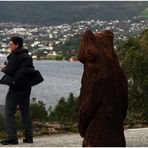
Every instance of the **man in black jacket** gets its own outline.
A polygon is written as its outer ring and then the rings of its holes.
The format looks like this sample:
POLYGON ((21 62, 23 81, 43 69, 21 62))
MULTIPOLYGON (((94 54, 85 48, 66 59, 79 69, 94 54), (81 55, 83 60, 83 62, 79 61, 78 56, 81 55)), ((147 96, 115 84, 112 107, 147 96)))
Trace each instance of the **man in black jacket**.
MULTIPOLYGON (((33 143, 32 130, 32 124, 30 116, 30 100, 31 86, 25 86, 22 84, 18 85, 20 86, 12 85, 10 86, 6 97, 5 108, 5 128, 8 135, 7 139, 1 141, 1 144, 5 145, 12 144, 18 144, 18 140, 17 135, 15 124, 15 115, 18 105, 22 116, 22 121, 25 133, 25 139, 22 141, 25 143, 33 143)), ((23 46, 23 40, 21 37, 15 36, 10 39, 9 47, 11 51, 10 55, 7 57, 8 61, 8 62, 5 67, 2 68, 2 71, 7 75, 14 76, 16 72, 17 71, 22 68, 34 68, 33 63, 32 57, 28 54, 28 50, 22 48, 23 46)))

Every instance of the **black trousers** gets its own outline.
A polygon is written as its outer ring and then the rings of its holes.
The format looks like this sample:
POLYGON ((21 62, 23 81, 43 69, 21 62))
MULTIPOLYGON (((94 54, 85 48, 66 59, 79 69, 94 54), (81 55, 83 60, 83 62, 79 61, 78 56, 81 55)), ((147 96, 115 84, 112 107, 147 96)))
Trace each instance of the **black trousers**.
POLYGON ((22 117, 22 122, 24 129, 25 133, 24 133, 26 137, 32 137, 32 124, 30 114, 30 98, 31 88, 27 89, 19 90, 11 88, 10 87, 6 97, 5 108, 5 129, 9 140, 16 139, 17 139, 17 134, 15 122, 15 115, 17 108, 18 105, 20 110, 22 117))

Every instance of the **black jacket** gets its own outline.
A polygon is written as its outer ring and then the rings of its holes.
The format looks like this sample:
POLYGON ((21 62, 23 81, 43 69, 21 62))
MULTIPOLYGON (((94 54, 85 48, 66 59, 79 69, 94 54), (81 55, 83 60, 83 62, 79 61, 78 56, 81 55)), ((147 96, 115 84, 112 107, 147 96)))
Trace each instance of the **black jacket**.
MULTIPOLYGON (((14 77, 16 72, 23 68, 29 68, 34 69, 33 62, 33 61, 32 57, 28 54, 28 50, 26 49, 18 49, 20 48, 17 49, 9 54, 7 58, 8 62, 6 66, 6 67, 3 68, 2 71, 3 72, 7 75, 10 75, 14 77)), ((20 89, 20 87, 18 88, 18 87, 14 85, 15 86, 11 86, 11 88, 13 88, 20 89)), ((27 86, 23 87, 23 86, 22 84, 21 88, 27 88, 25 87, 27 86)))
POLYGON ((28 54, 28 50, 26 49, 18 49, 20 48, 17 49, 9 54, 7 58, 8 62, 6 66, 6 67, 3 68, 2 71, 3 72, 8 75, 10 75, 14 76, 15 72, 20 68, 27 67, 33 67, 33 62, 32 57, 28 54))

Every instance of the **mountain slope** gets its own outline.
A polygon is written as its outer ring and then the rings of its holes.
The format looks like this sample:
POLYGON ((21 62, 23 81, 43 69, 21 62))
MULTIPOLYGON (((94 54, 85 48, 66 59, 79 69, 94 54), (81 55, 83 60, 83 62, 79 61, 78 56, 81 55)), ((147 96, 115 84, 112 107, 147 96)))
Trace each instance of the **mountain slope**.
POLYGON ((139 2, 133 1, 134 2, 118 1, 86 1, 61 1, 63 2, 57 1, 42 1, 44 2, 38 1, 0 1, 0 22, 17 22, 33 24, 51 25, 55 25, 63 23, 71 23, 82 20, 99 19, 103 19, 107 20, 112 19, 112 20, 119 19, 129 19, 134 16, 138 16, 147 6, 148 8, 148 1, 139 2))
POLYGON ((144 9, 139 16, 141 18, 148 18, 148 7, 144 9))

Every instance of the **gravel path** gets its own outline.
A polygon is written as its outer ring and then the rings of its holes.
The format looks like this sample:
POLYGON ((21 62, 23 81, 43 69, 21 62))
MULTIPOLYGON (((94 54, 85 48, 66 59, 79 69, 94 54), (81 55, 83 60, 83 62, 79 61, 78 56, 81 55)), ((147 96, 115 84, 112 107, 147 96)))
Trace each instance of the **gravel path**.
MULTIPOLYGON (((56 135, 46 136, 39 137, 35 137, 34 139, 34 143, 32 144, 24 144, 22 141, 22 139, 19 139, 19 145, 10 145, 13 147, 46 147, 81 147, 82 141, 83 139, 78 135, 80 134, 60 134, 56 135)), ((148 147, 148 128, 141 128, 137 129, 131 129, 125 130, 125 135, 126 139, 127 147, 146 147, 144 146, 148 147)), ((1 144, 0 147, 3 147, 1 144)))

